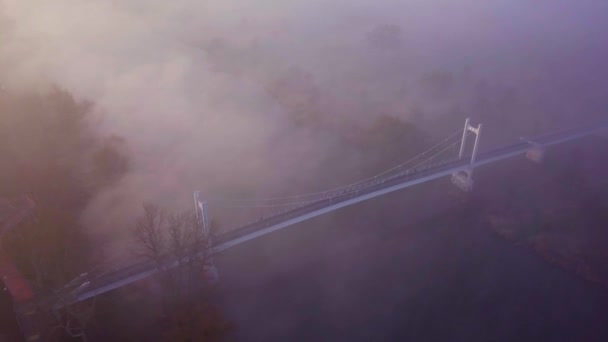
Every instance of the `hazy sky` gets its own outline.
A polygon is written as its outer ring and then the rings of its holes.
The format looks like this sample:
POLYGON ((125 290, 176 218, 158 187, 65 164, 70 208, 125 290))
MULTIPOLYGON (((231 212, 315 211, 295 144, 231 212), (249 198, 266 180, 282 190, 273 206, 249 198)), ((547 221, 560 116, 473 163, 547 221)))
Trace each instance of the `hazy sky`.
POLYGON ((567 1, 563 0, 404 0, 215 1, 173 0, 56 0, 52 1, 0 0, 0 80, 7 88, 27 90, 40 89, 51 83, 59 84, 79 98, 93 100, 104 132, 125 136, 136 159, 134 170, 115 188, 103 194, 91 205, 90 217, 96 217, 118 199, 123 212, 128 212, 143 199, 176 199, 187 204, 195 188, 214 193, 248 184, 251 189, 267 189, 272 183, 287 186, 292 178, 319 171, 314 168, 335 141, 331 132, 317 132, 294 127, 282 106, 268 94, 267 84, 293 66, 307 71, 327 99, 326 116, 346 117, 363 122, 379 113, 367 110, 369 102, 385 103, 388 109, 403 108, 395 114, 407 118, 414 104, 437 117, 457 105, 473 111, 472 99, 479 95, 473 83, 481 80, 511 88, 539 117, 558 111, 572 119, 590 115, 605 115, 607 88, 608 2, 600 0, 567 1), (418 80, 436 69, 458 73, 469 70, 475 82, 461 84, 446 98, 422 96, 417 88, 418 80), (396 25, 400 30, 393 46, 383 49, 370 44, 369 34, 377 25, 396 25))

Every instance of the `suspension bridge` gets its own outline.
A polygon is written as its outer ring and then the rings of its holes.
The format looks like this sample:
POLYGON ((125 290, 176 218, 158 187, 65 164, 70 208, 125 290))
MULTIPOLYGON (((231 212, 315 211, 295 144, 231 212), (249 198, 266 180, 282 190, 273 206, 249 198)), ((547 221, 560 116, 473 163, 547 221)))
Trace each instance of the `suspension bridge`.
MULTIPOLYGON (((449 175, 453 184, 464 191, 473 191, 473 172, 475 168, 523 154, 535 161, 541 161, 544 150, 548 147, 584 137, 608 128, 608 122, 546 134, 532 138, 522 139, 512 144, 479 153, 479 149, 482 125, 472 126, 467 118, 464 127, 413 158, 371 177, 346 185, 323 191, 292 196, 261 199, 203 199, 200 192, 194 192, 194 202, 199 223, 206 234, 210 234, 210 220, 209 211, 216 206, 235 208, 256 208, 264 210, 264 215, 251 222, 229 230, 214 238, 210 251, 211 255, 222 252, 230 248, 262 236, 347 206, 449 175), (469 136, 473 136, 472 151, 468 154, 468 146, 469 136)), ((74 292, 70 300, 64 301, 57 305, 64 306, 91 298, 151 276, 159 271, 157 265, 150 261, 140 261, 123 268, 95 276, 84 274, 82 283, 74 292)), ((177 261, 168 260, 164 269, 177 266, 177 261)))

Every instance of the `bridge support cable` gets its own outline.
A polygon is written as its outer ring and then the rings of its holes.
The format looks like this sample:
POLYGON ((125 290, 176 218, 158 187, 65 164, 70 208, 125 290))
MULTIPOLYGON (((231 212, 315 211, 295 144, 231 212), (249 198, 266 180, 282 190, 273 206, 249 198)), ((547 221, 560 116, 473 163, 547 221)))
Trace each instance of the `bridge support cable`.
MULTIPOLYGON (((248 221, 254 223, 264 220, 266 218, 277 216, 320 201, 327 201, 331 203, 348 198, 356 197, 361 192, 396 178, 422 171, 434 165, 453 160, 450 156, 442 159, 439 157, 444 156, 460 143, 460 140, 456 140, 449 145, 444 147, 428 157, 402 171, 397 168, 393 168, 388 171, 392 171, 396 170, 401 172, 396 173, 383 172, 381 177, 376 176, 368 178, 364 181, 357 182, 330 192, 324 193, 324 196, 318 196, 301 200, 296 202, 270 203, 253 203, 247 204, 239 203, 235 204, 225 203, 218 205, 214 203, 214 207, 250 209, 259 211, 262 215, 257 215, 255 220, 248 221)), ((409 165, 413 161, 419 160, 420 157, 428 154, 428 149, 425 153, 418 155, 416 159, 408 161, 409 165)), ((435 145, 434 149, 442 145, 435 145)), ((460 130, 456 133, 460 134, 460 130)))
MULTIPOLYGON (((438 165, 441 165, 447 162, 454 162, 448 158, 449 159, 437 161, 437 157, 442 155, 454 148, 461 141, 456 141, 451 144, 438 151, 434 154, 405 170, 396 174, 379 178, 374 178, 367 182, 356 185, 343 190, 332 193, 329 197, 317 199, 322 201, 323 200, 328 201, 329 204, 340 202, 344 200, 356 197, 372 188, 381 186, 385 183, 404 176, 409 176, 429 169, 438 165)), ((314 202, 309 201, 305 202, 301 202, 300 206, 292 209, 297 209, 300 207, 307 206, 314 202)))
POLYGON ((293 204, 308 203, 316 201, 322 198, 329 198, 335 193, 343 191, 349 191, 358 186, 369 183, 371 181, 378 180, 389 177, 391 173, 400 174, 396 171, 402 170, 412 164, 421 158, 430 154, 455 138, 461 131, 459 130, 452 133, 446 138, 425 151, 404 162, 373 176, 360 180, 356 182, 344 185, 334 188, 321 191, 302 194, 284 197, 275 197, 258 199, 254 198, 243 199, 233 198, 220 198, 210 199, 209 202, 213 202, 214 206, 218 205, 234 207, 261 207, 266 206, 271 207, 288 206, 293 204))
POLYGON ((466 118, 465 122, 459 154, 459 159, 463 158, 466 147, 467 137, 469 132, 475 133, 475 137, 473 149, 470 160, 469 168, 452 174, 452 183, 465 192, 472 191, 474 182, 472 177, 479 146, 479 144, 482 127, 481 122, 476 128, 470 124, 470 118, 466 118))
POLYGON ((211 206, 216 209, 228 212, 227 209, 232 208, 248 209, 250 213, 244 212, 238 215, 229 215, 228 221, 236 221, 229 224, 231 226, 241 226, 243 222, 237 223, 238 219, 251 223, 260 221, 267 217, 275 216, 321 200, 333 201, 334 198, 355 194, 361 190, 407 173, 420 169, 422 164, 436 160, 438 156, 446 152, 445 144, 450 148, 461 141, 457 138, 462 132, 458 130, 451 133, 445 138, 423 152, 413 157, 408 160, 368 178, 327 190, 285 197, 237 199, 213 199, 203 202, 200 198, 200 194, 194 197, 199 196, 198 201, 195 197, 195 205, 197 209, 197 219, 202 222, 205 206, 211 206))

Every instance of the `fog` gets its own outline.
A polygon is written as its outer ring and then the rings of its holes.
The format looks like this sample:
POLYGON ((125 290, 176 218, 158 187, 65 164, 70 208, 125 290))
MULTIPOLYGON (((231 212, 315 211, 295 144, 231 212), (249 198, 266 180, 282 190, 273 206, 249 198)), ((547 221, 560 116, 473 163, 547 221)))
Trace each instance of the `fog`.
MULTIPOLYGON (((101 134, 116 134, 126 138, 133 161, 132 171, 112 188, 96 196, 82 220, 96 232, 121 231, 143 200, 152 200, 168 206, 189 205, 193 190, 202 190, 205 196, 258 196, 283 193, 294 183, 308 184, 327 171, 319 167, 324 159, 338 155, 340 137, 348 134, 348 125, 366 125, 378 115, 392 115, 412 122, 437 137, 460 127, 466 115, 486 123, 488 144, 512 140, 518 136, 603 117, 607 103, 608 2, 591 0, 577 1, 470 0, 350 1, 326 0, 300 1, 206 1, 62 0, 48 1, 0 0, 0 67, 2 87, 14 91, 42 91, 55 83, 79 99, 92 101, 101 134), (278 101, 271 90, 277 79, 291 74, 305 90, 287 102, 278 101), (298 124, 298 105, 305 102, 312 116, 313 124, 298 124)), ((344 169, 359 166, 358 154, 344 154, 344 169)))

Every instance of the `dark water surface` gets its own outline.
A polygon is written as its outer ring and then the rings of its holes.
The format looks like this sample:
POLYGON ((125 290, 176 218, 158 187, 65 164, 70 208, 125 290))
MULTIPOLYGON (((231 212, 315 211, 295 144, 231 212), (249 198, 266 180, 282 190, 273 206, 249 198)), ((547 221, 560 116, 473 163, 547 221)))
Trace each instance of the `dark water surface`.
POLYGON ((475 203, 459 204, 410 226, 403 224, 409 214, 406 206, 398 211, 399 195, 389 195, 292 228, 281 231, 236 247, 218 258, 225 308, 238 327, 237 340, 253 341, 608 341, 608 294, 573 275, 547 263, 525 247, 513 245, 495 236, 475 214, 475 203))

